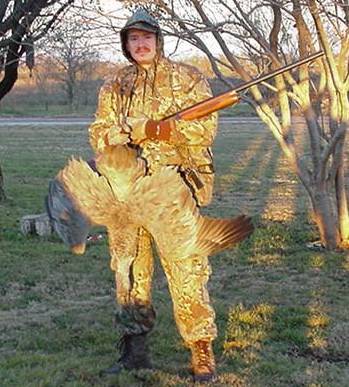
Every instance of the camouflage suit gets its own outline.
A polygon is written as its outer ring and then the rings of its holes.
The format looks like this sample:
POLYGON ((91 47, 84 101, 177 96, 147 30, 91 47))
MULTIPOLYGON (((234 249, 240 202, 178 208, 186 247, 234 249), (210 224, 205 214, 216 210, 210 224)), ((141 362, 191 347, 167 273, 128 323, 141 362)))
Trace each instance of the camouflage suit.
MULTIPOLYGON (((103 154, 105 146, 126 143, 138 150, 139 156, 147 161, 147 173, 151 174, 163 165, 179 166, 179 170, 200 206, 206 205, 210 202, 212 194, 213 176, 211 147, 216 131, 216 115, 211 115, 200 120, 188 122, 177 120, 169 141, 163 141, 146 138, 140 141, 132 139, 134 132, 144 132, 148 119, 159 120, 211 96, 210 89, 204 77, 193 67, 171 61, 160 55, 157 60, 147 71, 134 63, 118 71, 114 79, 107 82, 100 91, 98 108, 96 118, 89 131, 91 145, 97 154, 103 154), (204 186, 200 188, 189 177, 187 172, 194 168, 204 186)), ((173 303, 175 319, 180 333, 187 345, 199 340, 213 340, 216 335, 216 327, 214 321, 214 312, 210 304, 206 286, 210 272, 210 267, 207 257, 197 256, 171 258, 159 256, 166 275, 173 303)), ((113 232, 109 236, 111 256, 111 268, 115 271, 117 291, 116 296, 120 309, 117 318, 125 334, 139 334, 148 332, 153 327, 155 316, 152 306, 151 295, 151 285, 153 270, 152 238, 145 229, 140 229, 135 256, 127 259, 113 255, 113 232)))

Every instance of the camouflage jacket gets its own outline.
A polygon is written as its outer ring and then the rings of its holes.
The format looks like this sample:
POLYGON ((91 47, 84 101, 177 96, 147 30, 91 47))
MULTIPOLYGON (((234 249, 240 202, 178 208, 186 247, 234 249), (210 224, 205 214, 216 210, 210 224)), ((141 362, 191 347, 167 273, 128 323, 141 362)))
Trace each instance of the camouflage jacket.
MULTIPOLYGON (((194 67, 161 58, 156 64, 146 70, 134 65, 127 66, 118 71, 114 79, 105 83, 100 92, 96 119, 89 129, 91 147, 98 153, 102 153, 105 146, 125 142, 125 137, 122 133, 129 130, 143 130, 148 119, 159 120, 212 96, 208 83, 202 74, 194 67)), ((147 162, 149 173, 156 171, 159 166, 168 165, 179 165, 187 184, 191 186, 200 205, 205 205, 209 203, 212 197, 213 171, 211 146, 215 137, 217 125, 217 118, 216 113, 195 121, 177 120, 174 132, 169 141, 163 141, 147 139, 133 142, 140 150, 140 154, 147 162), (202 189, 185 177, 189 169, 195 169, 203 185, 202 189)))

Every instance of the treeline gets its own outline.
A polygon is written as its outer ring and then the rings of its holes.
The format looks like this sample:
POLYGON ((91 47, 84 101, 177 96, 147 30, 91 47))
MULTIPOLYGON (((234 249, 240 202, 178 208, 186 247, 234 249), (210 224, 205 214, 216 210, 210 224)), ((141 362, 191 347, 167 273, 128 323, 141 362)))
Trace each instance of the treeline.
MULTIPOLYGON (((73 114, 78 115, 93 114, 96 109, 99 89, 106 79, 111 77, 125 63, 117 63, 102 61, 98 59, 88 60, 79 63, 79 66, 67 63, 63 64, 56 62, 48 56, 42 56, 37 58, 35 67, 31 71, 24 65, 19 67, 19 78, 14 88, 0 103, 0 115, 56 115, 73 114)), ((215 96, 228 88, 219 80, 212 77, 212 73, 204 58, 195 57, 185 61, 201 69, 208 78, 215 96)))
POLYGON ((43 57, 38 59, 34 68, 31 72, 24 66, 20 66, 19 73, 19 78, 14 88, 0 103, 0 114, 81 114, 92 113, 95 109, 97 102, 98 91, 104 80, 112 75, 118 68, 120 64, 97 60, 87 61, 77 69, 58 65, 47 57, 43 57))

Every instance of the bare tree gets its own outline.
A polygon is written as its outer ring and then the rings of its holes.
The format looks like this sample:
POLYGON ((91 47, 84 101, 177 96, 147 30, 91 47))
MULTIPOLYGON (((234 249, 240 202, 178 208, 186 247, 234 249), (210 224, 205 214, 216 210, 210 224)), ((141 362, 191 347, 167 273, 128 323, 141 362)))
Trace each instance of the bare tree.
MULTIPOLYGON (((41 38, 58 23, 61 15, 73 4, 74 0, 1 0, 0 5, 0 101, 12 89, 18 77, 18 68, 20 60, 24 55, 26 58, 26 62, 29 68, 34 67, 34 43, 41 38)), ((5 195, 3 183, 3 178, 0 166, 0 201, 5 199, 5 195)))
POLYGON ((34 42, 40 39, 59 22, 59 18, 75 0, 2 0, 0 4, 0 56, 2 60, 3 71, 2 78, 0 82, 0 100, 11 90, 17 80, 19 61, 25 54, 29 68, 33 66, 33 48, 34 42))
POLYGON ((38 102, 44 104, 45 108, 45 111, 48 111, 49 105, 49 96, 52 92, 53 84, 50 79, 52 71, 51 62, 47 60, 47 58, 42 55, 36 55, 36 64, 33 73, 36 89, 38 90, 37 97, 38 102))
POLYGON ((98 56, 89 25, 85 23, 85 20, 80 17, 74 16, 68 17, 58 26, 42 40, 40 49, 45 52, 51 63, 51 68, 57 70, 52 72, 52 76, 62 84, 66 97, 68 105, 73 109, 73 104, 75 101, 77 90, 79 83, 87 79, 92 72, 94 63, 96 63, 98 56))
POLYGON ((263 71, 267 72, 299 57, 305 57, 321 48, 325 51, 325 58, 317 62, 315 68, 304 65, 295 72, 277 76, 267 87, 252 87, 245 99, 253 105, 258 115, 269 128, 279 144, 291 167, 301 181, 310 197, 315 221, 318 227, 323 245, 330 249, 349 246, 349 219, 344 180, 344 147, 346 132, 349 125, 349 114, 348 97, 349 79, 348 1, 284 0, 249 1, 229 0, 172 0, 142 1, 124 0, 123 4, 131 8, 142 4, 156 14, 169 34, 180 37, 193 45, 206 54, 217 77, 230 84, 220 69, 222 62, 246 82, 263 71), (294 139, 294 118, 295 106, 303 116, 310 143, 309 155, 305 155, 298 147, 294 139), (219 54, 212 52, 212 37, 220 50, 219 54), (270 103, 270 92, 277 102, 277 110, 270 103), (211 39, 202 38, 207 34, 211 35, 211 39))

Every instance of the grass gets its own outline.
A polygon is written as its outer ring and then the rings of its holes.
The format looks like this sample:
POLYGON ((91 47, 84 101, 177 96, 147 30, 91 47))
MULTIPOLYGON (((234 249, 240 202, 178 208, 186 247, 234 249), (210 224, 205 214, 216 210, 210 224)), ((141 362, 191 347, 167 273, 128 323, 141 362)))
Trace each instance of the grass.
MULTIPOLYGON (((317 232, 309 218, 305 193, 290 171, 273 138, 259 122, 250 120, 233 124, 222 124, 214 147, 217 172, 214 201, 204 212, 217 216, 231 216, 241 211, 252 215, 257 228, 254 235, 235 249, 211 258, 213 273, 208 287, 215 310, 219 334, 214 346, 217 359, 219 378, 215 386, 349 386, 349 291, 349 258, 346 252, 330 252, 309 250, 306 243, 317 238, 317 232)), ((153 291, 154 304, 157 311, 157 324, 149 340, 156 372, 124 372, 118 377, 100 377, 99 370, 113 363, 116 357, 115 346, 118 336, 113 325, 114 295, 114 279, 109 267, 109 258, 106 240, 89 245, 85 256, 72 256, 55 235, 44 239, 22 236, 19 231, 19 219, 24 215, 43 212, 43 203, 49 181, 65 163, 70 154, 80 155, 86 159, 91 155, 88 145, 86 126, 49 126, 0 127, 1 166, 4 172, 8 201, 0 205, 0 386, 192 386, 188 369, 189 355, 176 331, 166 281, 157 261, 153 291)))
POLYGON ((14 104, 10 103, 4 103, 0 105, 0 117, 13 116, 38 116, 36 117, 45 116, 85 116, 83 115, 92 116, 95 112, 96 106, 89 105, 85 106, 73 107, 73 108, 68 105, 50 105, 46 108, 43 104, 28 104, 18 103, 14 104))

